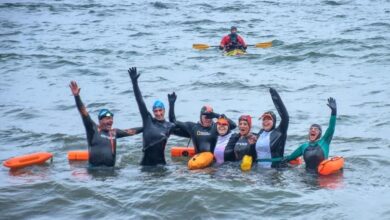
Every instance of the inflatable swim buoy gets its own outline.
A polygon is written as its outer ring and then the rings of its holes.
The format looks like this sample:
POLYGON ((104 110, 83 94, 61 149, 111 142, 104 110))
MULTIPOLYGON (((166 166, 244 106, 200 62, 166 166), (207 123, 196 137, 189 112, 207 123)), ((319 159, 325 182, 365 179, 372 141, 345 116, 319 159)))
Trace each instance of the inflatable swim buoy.
POLYGON ((36 153, 25 155, 14 157, 7 160, 3 162, 3 165, 9 168, 14 169, 20 168, 32 165, 42 164, 49 159, 53 157, 54 156, 50 153, 46 152, 39 152, 37 153, 36 153))
POLYGON ((191 157, 195 155, 195 149, 192 147, 172 147, 171 150, 171 157, 191 157))
POLYGON ((329 159, 322 161, 319 165, 317 169, 319 174, 324 175, 329 175, 337 172, 343 168, 344 162, 344 158, 339 156, 336 156, 329 159))
POLYGON ((247 155, 246 154, 243 158, 240 166, 242 171, 248 171, 250 170, 252 166, 252 162, 253 160, 252 156, 247 155))
POLYGON ((191 158, 188 162, 188 168, 191 170, 197 169, 201 169, 209 166, 212 164, 214 157, 212 153, 210 152, 203 152, 198 154, 197 154, 191 158))
POLYGON ((85 150, 78 150, 74 151, 69 151, 68 154, 68 160, 77 160, 81 161, 88 160, 89 158, 89 152, 85 150))
POLYGON ((289 164, 294 165, 301 165, 302 163, 302 159, 303 158, 299 157, 293 160, 289 161, 289 164))

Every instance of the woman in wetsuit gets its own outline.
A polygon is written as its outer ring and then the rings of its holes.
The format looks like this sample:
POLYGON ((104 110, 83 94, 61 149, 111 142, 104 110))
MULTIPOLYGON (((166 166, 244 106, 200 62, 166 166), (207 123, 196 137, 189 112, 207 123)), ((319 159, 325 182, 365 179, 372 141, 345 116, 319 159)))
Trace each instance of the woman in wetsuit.
POLYGON ((221 115, 218 119, 216 123, 217 124, 217 128, 218 136, 216 145, 214 151, 214 157, 216 161, 217 164, 221 164, 224 163, 225 154, 225 150, 231 136, 232 136, 232 132, 229 128, 229 122, 224 115, 221 115))
POLYGON ((93 166, 115 166, 116 156, 116 139, 124 137, 129 136, 142 132, 142 128, 136 128, 124 130, 116 129, 112 129, 113 119, 113 114, 109 110, 105 109, 100 110, 98 115, 99 123, 98 125, 91 119, 84 105, 81 100, 79 93, 80 93, 80 89, 75 81, 71 81, 70 86, 71 91, 75 98, 76 104, 82 118, 86 131, 88 145, 89 157, 89 164, 93 166))
POLYGON ((239 133, 236 133, 231 136, 225 150, 225 161, 241 161, 245 155, 255 156, 255 150, 256 136, 253 132, 251 134, 252 120, 250 115, 242 115, 239 119, 239 133))
POLYGON ((272 100, 281 118, 280 124, 276 128, 276 115, 271 111, 266 112, 261 116, 262 122, 262 129, 259 131, 256 144, 256 158, 260 166, 267 168, 271 167, 275 168, 281 166, 280 159, 284 154, 285 143, 287 138, 287 133, 289 122, 289 116, 287 110, 280 97, 278 93, 274 88, 270 88, 270 92, 272 100), (275 161, 272 160, 275 159, 275 161))
POLYGON ((288 161, 293 160, 303 155, 307 170, 313 170, 317 171, 317 167, 323 160, 328 159, 329 153, 329 147, 335 130, 337 110, 337 105, 335 99, 329 97, 327 104, 331 110, 331 115, 328 128, 325 133, 321 139, 322 130, 321 126, 317 124, 310 125, 309 134, 309 141, 304 143, 297 148, 291 155, 287 156, 285 160, 288 161))
MULTIPOLYGON (((213 152, 217 141, 218 136, 217 127, 212 118, 219 118, 220 114, 215 113, 210 106, 202 106, 200 113, 200 121, 196 123, 192 122, 183 122, 177 121, 175 116, 174 109, 174 105, 177 97, 174 92, 169 99, 170 108, 169 115, 169 120, 176 125, 175 131, 173 133, 178 136, 191 137, 196 153, 207 152, 213 152)), ((231 120, 227 118, 229 125, 229 129, 234 129, 237 125, 231 120)))
POLYGON ((160 101, 156 101, 153 106, 153 111, 154 117, 150 114, 143 100, 141 92, 138 83, 138 78, 141 74, 137 74, 137 70, 134 66, 128 70, 128 72, 132 82, 134 93, 138 106, 142 118, 143 128, 143 156, 141 161, 141 165, 151 165, 166 164, 164 152, 169 137, 172 131, 176 126, 172 123, 165 121, 165 109, 164 104, 160 101))

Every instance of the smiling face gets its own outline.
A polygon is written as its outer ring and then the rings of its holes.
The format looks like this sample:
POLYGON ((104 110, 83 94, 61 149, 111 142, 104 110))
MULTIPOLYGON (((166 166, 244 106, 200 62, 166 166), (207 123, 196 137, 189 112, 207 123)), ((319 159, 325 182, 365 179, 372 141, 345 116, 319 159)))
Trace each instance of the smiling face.
POLYGON ((250 127, 247 121, 243 120, 242 120, 240 121, 239 122, 239 132, 241 136, 245 136, 249 134, 248 133, 250 132, 250 127))
POLYGON ((319 128, 317 127, 312 127, 314 126, 310 127, 309 132, 309 141, 313 142, 317 140, 318 139, 321 132, 319 128))
POLYGON ((228 131, 228 124, 226 123, 218 123, 217 121, 217 130, 218 134, 222 136, 225 135, 228 131))
POLYGON ((268 116, 264 116, 262 119, 262 126, 265 131, 270 131, 273 127, 274 123, 272 119, 272 117, 268 116))
POLYGON ((107 130, 105 131, 111 130, 113 123, 113 117, 109 116, 107 117, 103 117, 103 118, 99 120, 99 128, 102 130, 107 130))
POLYGON ((159 108, 157 108, 153 110, 153 112, 155 119, 157 119, 158 121, 162 121, 166 118, 164 118, 165 114, 165 109, 159 108))

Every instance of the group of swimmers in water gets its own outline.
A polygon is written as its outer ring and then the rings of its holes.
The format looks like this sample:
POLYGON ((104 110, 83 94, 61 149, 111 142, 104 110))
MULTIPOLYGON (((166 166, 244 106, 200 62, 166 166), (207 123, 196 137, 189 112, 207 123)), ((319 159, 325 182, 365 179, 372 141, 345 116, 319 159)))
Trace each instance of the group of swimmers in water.
POLYGON ((148 110, 142 96, 138 83, 139 75, 136 68, 132 67, 128 70, 137 104, 142 118, 142 127, 138 127, 124 130, 112 128, 114 114, 107 109, 100 110, 98 114, 98 125, 92 120, 80 98, 80 89, 75 81, 70 82, 70 88, 75 98, 76 105, 81 115, 86 131, 89 155, 89 163, 93 166, 115 166, 116 156, 116 139, 142 133, 143 137, 142 149, 143 153, 141 165, 145 166, 166 165, 165 150, 170 134, 191 139, 194 145, 195 153, 210 152, 214 154, 215 162, 220 165, 226 161, 240 161, 245 157, 251 157, 255 165, 266 168, 281 168, 286 167, 288 162, 302 156, 308 170, 315 170, 322 161, 328 159, 329 153, 329 148, 335 129, 337 107, 335 99, 329 98, 327 104, 331 110, 331 115, 329 125, 323 136, 321 126, 317 124, 310 125, 308 141, 299 146, 291 155, 284 156, 285 146, 289 121, 289 116, 286 108, 277 91, 272 88, 268 89, 281 120, 277 126, 277 116, 273 111, 267 111, 260 116, 262 128, 256 133, 251 131, 253 118, 249 115, 241 115, 238 120, 238 132, 232 131, 237 127, 236 123, 225 115, 214 112, 212 107, 206 105, 201 108, 198 122, 183 122, 176 119, 174 108, 177 97, 176 93, 168 94, 169 106, 169 122, 165 118, 165 104, 159 100, 155 101, 152 107, 152 115, 148 110))

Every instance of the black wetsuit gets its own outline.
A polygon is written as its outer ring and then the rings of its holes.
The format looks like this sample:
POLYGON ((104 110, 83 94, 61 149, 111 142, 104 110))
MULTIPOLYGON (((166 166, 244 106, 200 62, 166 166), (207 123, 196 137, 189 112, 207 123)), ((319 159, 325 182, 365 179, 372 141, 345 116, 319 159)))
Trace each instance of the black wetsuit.
POLYGON ((144 154, 140 165, 151 165, 166 164, 165 156, 164 153, 167 142, 172 130, 172 129, 176 128, 174 124, 166 121, 159 121, 152 117, 153 116, 149 113, 143 100, 141 92, 139 88, 137 80, 132 80, 133 88, 135 96, 142 119, 143 127, 143 150, 144 154))
MULTIPOLYGON (((271 112, 274 122, 273 127, 269 132, 269 142, 267 144, 269 148, 267 151, 270 152, 272 158, 279 158, 283 157, 285 145, 287 137, 287 133, 289 122, 289 116, 287 110, 280 97, 276 90, 270 87, 270 92, 272 100, 281 118, 281 122, 280 122, 279 126, 275 127, 276 125, 276 116, 271 112)), ((256 149, 257 153, 255 159, 269 159, 267 158, 261 158, 261 152, 262 150, 259 144, 264 140, 260 139, 265 135, 262 135, 263 132, 268 133, 261 129, 258 134, 258 137, 256 145, 256 149)), ((271 167, 275 168, 281 166, 281 162, 272 162, 271 167)))
POLYGON ((254 159, 256 156, 255 143, 251 145, 248 141, 248 137, 243 137, 238 133, 236 133, 231 136, 225 150, 225 161, 240 161, 246 155, 252 156, 254 159))
MULTIPOLYGON (((174 110, 174 103, 170 103, 170 107, 169 116, 170 121, 176 125, 176 128, 173 133, 179 136, 190 137, 194 145, 195 151, 196 153, 207 152, 212 152, 213 154, 215 148, 218 137, 217 126, 213 121, 210 127, 206 127, 202 126, 200 122, 196 123, 192 122, 181 122, 176 120, 174 110), (184 133, 186 135, 180 135, 184 133)), ((231 120, 227 118, 229 122, 229 129, 231 130, 237 127, 235 123, 231 120)))
MULTIPOLYGON (((113 129, 109 131, 105 130, 100 130, 94 121, 90 117, 85 108, 81 100, 80 96, 75 96, 76 105, 81 115, 86 131, 87 139, 88 143, 89 159, 89 163, 94 166, 99 166, 103 165, 108 166, 115 166, 116 156, 116 139, 122 137, 131 136, 126 132, 119 129, 113 129)), ((142 131, 142 128, 134 128, 137 134, 142 131)))

